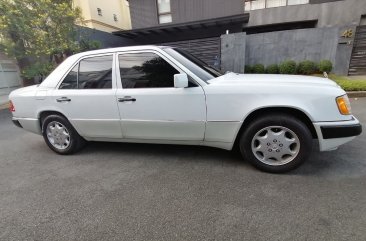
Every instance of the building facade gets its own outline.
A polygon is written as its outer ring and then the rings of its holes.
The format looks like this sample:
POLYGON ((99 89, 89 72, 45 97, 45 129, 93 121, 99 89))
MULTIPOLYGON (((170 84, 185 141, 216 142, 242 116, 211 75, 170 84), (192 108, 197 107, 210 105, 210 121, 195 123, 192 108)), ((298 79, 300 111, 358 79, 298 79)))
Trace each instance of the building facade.
POLYGON ((366 74, 366 68, 359 59, 366 58, 366 51, 363 47, 366 36, 362 26, 366 24, 366 0, 232 0, 228 1, 214 0, 130 0, 130 9, 132 30, 114 32, 114 34, 133 40, 137 44, 166 44, 182 47, 193 52, 211 64, 217 63, 217 58, 222 59, 221 53, 228 44, 222 45, 220 35, 240 33, 241 41, 236 38, 235 43, 245 45, 237 54, 245 55, 245 62, 251 64, 262 63, 266 65, 276 63, 285 59, 293 59, 299 61, 307 59, 317 61, 326 58, 331 60, 335 67, 335 72, 341 74, 366 74), (330 46, 323 45, 322 40, 330 41, 330 46), (209 51, 213 50, 214 54, 209 55, 209 51), (304 52, 300 51, 304 45, 304 52), (273 59, 270 55, 278 57, 273 59))
POLYGON ((80 8, 86 25, 89 28, 95 29, 106 32, 110 32, 131 29, 131 24, 129 6, 129 2, 126 0, 110 0, 106 1, 100 0, 73 0, 74 6, 80 8))

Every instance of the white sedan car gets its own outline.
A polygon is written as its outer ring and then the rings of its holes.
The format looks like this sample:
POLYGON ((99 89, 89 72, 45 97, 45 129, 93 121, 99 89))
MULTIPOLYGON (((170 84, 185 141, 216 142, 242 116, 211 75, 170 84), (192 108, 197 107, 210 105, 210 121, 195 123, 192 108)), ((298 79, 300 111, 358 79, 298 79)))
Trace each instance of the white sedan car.
POLYGON ((237 146, 243 157, 259 169, 270 172, 284 172, 296 168, 308 158, 311 152, 313 138, 318 140, 320 151, 332 150, 354 138, 361 133, 362 129, 358 120, 352 115, 348 98, 345 92, 333 81, 322 78, 299 76, 273 75, 247 75, 232 73, 223 74, 186 52, 177 48, 152 46, 140 46, 98 50, 81 53, 71 56, 55 69, 40 85, 27 87, 13 91, 9 96, 14 123, 28 131, 43 135, 45 141, 52 150, 60 154, 71 154, 81 149, 87 141, 133 142, 196 145, 203 145, 230 150, 237 146))

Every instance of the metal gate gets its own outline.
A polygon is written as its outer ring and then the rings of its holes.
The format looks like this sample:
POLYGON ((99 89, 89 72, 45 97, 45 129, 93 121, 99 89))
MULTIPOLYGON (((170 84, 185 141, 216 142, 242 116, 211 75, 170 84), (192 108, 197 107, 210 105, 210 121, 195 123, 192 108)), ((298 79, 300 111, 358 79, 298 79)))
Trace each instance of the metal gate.
POLYGON ((350 62, 349 71, 348 75, 366 75, 366 25, 362 25, 364 26, 359 26, 357 27, 354 41, 354 45, 350 62))
POLYGON ((199 39, 192 40, 173 42, 163 43, 162 45, 170 46, 173 47, 177 47, 187 51, 204 61, 208 64, 214 66, 218 68, 220 67, 220 54, 221 52, 220 37, 215 37, 211 38, 199 39))

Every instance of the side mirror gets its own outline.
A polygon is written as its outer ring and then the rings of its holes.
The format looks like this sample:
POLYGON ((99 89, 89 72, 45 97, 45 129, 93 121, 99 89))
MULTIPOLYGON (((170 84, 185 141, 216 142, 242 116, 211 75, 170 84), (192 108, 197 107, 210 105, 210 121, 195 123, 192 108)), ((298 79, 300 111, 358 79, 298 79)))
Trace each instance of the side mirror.
POLYGON ((174 77, 174 87, 177 88, 184 88, 188 87, 188 78, 187 74, 183 73, 181 74, 175 74, 174 77))

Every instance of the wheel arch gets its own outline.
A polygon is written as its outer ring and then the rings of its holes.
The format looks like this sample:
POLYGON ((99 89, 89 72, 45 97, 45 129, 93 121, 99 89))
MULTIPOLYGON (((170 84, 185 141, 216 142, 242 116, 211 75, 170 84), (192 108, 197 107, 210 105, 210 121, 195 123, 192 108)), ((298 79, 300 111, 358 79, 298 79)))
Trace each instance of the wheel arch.
POLYGON ((38 118, 41 130, 43 133, 42 127, 43 121, 47 116, 52 115, 59 115, 63 117, 67 120, 69 119, 62 113, 58 111, 50 110, 43 110, 38 113, 37 118, 38 118))
POLYGON ((238 146, 239 141, 241 135, 245 129, 252 121, 261 116, 277 113, 280 113, 289 114, 295 117, 304 123, 309 129, 311 133, 313 138, 316 139, 318 138, 317 133, 311 119, 308 114, 307 114, 302 110, 292 107, 262 107, 253 111, 245 117, 242 124, 237 133, 235 139, 234 144, 234 148, 238 146))

